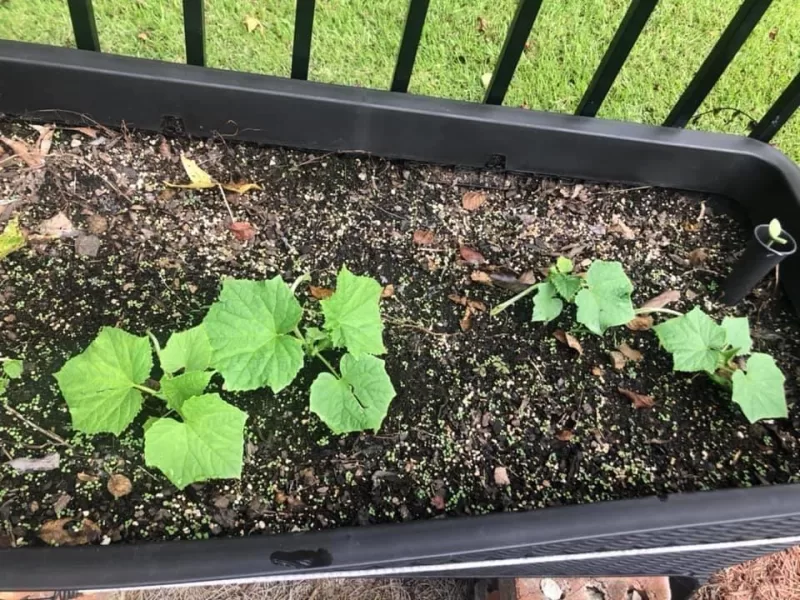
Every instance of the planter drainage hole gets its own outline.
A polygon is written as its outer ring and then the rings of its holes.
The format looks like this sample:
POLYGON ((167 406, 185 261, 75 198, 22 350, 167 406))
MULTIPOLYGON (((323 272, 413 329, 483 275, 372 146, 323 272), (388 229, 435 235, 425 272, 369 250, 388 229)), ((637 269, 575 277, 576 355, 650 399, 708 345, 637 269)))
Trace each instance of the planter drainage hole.
POLYGON ((319 549, 315 551, 309 550, 301 550, 288 552, 282 551, 278 551, 274 552, 270 555, 270 559, 273 564, 289 567, 298 568, 313 568, 330 566, 332 563, 332 557, 329 552, 323 549, 319 549))
POLYGON ((163 134, 167 136, 185 136, 185 126, 182 118, 170 115, 164 115, 161 119, 160 129, 163 134))

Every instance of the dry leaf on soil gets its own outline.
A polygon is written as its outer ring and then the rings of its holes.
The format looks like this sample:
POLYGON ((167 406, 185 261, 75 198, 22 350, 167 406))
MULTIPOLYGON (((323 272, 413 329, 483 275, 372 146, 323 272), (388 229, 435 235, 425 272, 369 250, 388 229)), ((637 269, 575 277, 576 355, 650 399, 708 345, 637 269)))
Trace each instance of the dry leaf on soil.
POLYGON ((76 477, 77 477, 78 481, 85 483, 88 482, 94 482, 99 480, 99 476, 89 474, 84 472, 79 472, 76 477))
POLYGON ((229 225, 229 229, 237 240, 242 241, 247 241, 254 238, 256 234, 255 228, 249 222, 235 221, 229 225))
POLYGON ((462 331, 467 331, 471 329, 472 325, 472 317, 473 311, 470 306, 466 306, 466 308, 463 316, 459 322, 459 325, 462 331))
POLYGON ((99 540, 102 535, 100 528, 92 521, 88 519, 84 519, 76 531, 69 525, 75 521, 70 518, 62 518, 56 520, 48 521, 43 524, 39 532, 39 538, 50 545, 65 546, 73 546, 90 544, 99 540))
POLYGON ((450 294, 448 297, 450 300, 460 305, 468 307, 473 310, 483 312, 486 310, 486 306, 483 302, 479 301, 455 294, 450 294))
POLYGON ((494 480, 496 485, 501 486, 507 486, 511 484, 506 467, 499 466, 494 468, 494 480))
POLYGON ((654 406, 655 402, 652 396, 640 394, 624 388, 618 387, 618 391, 623 395, 632 401, 635 409, 648 408, 654 406))
POLYGON ((429 230, 420 229, 413 232, 413 243, 417 245, 430 245, 434 242, 435 236, 433 232, 429 230))
POLYGON ((244 18, 244 23, 248 32, 251 33, 257 29, 263 29, 263 25, 260 20, 252 16, 249 15, 244 18))
POLYGON ((634 231, 624 223, 621 218, 617 215, 612 215, 612 223, 608 230, 608 231, 620 234, 624 239, 631 240, 635 239, 636 235, 634 231))
POLYGON ((637 350, 628 345, 627 342, 622 342, 618 348, 619 351, 623 354, 626 359, 636 362, 642 360, 643 354, 637 350))
POLYGON ((38 233, 43 236, 54 239, 74 237, 81 233, 75 229, 71 221, 62 211, 52 217, 41 222, 37 229, 38 233))
POLYGON ((689 252, 688 257, 689 264, 693 267, 697 267, 705 263, 708 258, 708 253, 705 248, 698 248, 689 252))
POLYGON ((91 235, 79 235, 75 241, 75 250, 78 255, 90 257, 97 257, 102 242, 97 236, 91 235))
POLYGON ((195 161, 181 154, 181 162, 187 175, 190 180, 190 184, 177 184, 165 181, 164 183, 169 187, 185 189, 207 189, 219 186, 227 190, 241 194, 254 189, 259 190, 263 189, 258 184, 252 183, 221 183, 217 181, 209 174, 197 165, 195 161))
POLYGON ((474 211, 481 207, 485 202, 487 198, 487 194, 482 191, 476 191, 467 191, 462 197, 462 207, 468 211, 474 211))
POLYGON ((466 246, 461 246, 459 249, 460 257, 466 262, 474 266, 478 266, 487 262, 483 255, 479 252, 473 249, 466 246))
POLYGON ((39 156, 43 158, 44 156, 48 155, 52 146, 52 141, 55 130, 55 125, 42 126, 36 125, 31 125, 32 128, 36 130, 39 134, 36 144, 36 150, 39 156))
POLYGON ((591 370, 592 375, 596 376, 597 377, 602 377, 604 374, 604 369, 598 366, 594 366, 591 370))
POLYGON ((310 293, 314 299, 320 300, 329 298, 333 295, 334 291, 329 288, 315 286, 311 285, 309 288, 310 293))
POLYGON ((6 145, 22 160, 31 168, 41 168, 44 164, 44 159, 35 149, 31 148, 25 143, 21 141, 12 139, 6 137, 0 136, 0 140, 6 145))
POLYGON ((470 279, 474 282, 480 283, 488 285, 492 285, 493 281, 490 274, 482 271, 473 271, 470 275, 470 279))
POLYGON ((563 429, 556 434, 556 438, 561 441, 570 441, 574 436, 574 431, 567 429, 563 429))
POLYGON ((131 493, 132 489, 132 483, 127 476, 120 474, 113 474, 110 478, 107 487, 109 491, 116 500, 131 493))
POLYGON ((383 287, 380 298, 383 299, 393 297, 395 289, 393 284, 387 284, 387 285, 383 287))
POLYGON ((64 493, 59 496, 59 497, 52 505, 55 514, 59 519, 64 511, 65 511, 72 499, 71 495, 64 493))
POLYGON ((653 317, 649 315, 638 315, 633 319, 626 324, 629 329, 633 331, 645 331, 651 329, 653 325, 653 317))
POLYGON ((71 131, 75 131, 83 134, 90 138, 95 139, 98 137, 98 133, 95 129, 88 127, 67 127, 66 129, 71 131))
POLYGON ((581 345, 579 341, 573 336, 571 334, 560 329, 558 329, 553 332, 553 336, 560 342, 568 346, 578 352, 579 356, 583 354, 583 350, 581 345))
POLYGON ((108 222, 105 217, 98 214, 93 214, 88 217, 87 221, 88 227, 89 232, 96 235, 105 233, 108 228, 108 222))
POLYGON ((617 351, 610 351, 609 354, 613 368, 617 370, 621 370, 624 368, 627 359, 625 357, 621 352, 617 351))
POLYGON ((680 300, 681 295, 678 290, 667 290, 644 303, 641 308, 663 308, 668 304, 680 300))
POLYGON ((22 457, 11 460, 5 463, 19 473, 48 471, 59 468, 60 462, 60 455, 57 453, 52 453, 39 458, 32 458, 22 457))

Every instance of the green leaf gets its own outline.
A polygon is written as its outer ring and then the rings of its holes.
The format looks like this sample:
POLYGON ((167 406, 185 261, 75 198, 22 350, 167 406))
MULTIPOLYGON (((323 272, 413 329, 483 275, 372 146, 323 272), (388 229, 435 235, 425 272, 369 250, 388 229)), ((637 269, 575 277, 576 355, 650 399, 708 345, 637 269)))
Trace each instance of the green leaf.
POLYGON ((552 283, 559 295, 565 300, 571 303, 583 284, 583 280, 579 277, 571 275, 554 272, 549 275, 548 281, 552 283))
POLYGON ((169 418, 163 418, 150 425, 145 434, 145 460, 147 465, 159 468, 177 488, 182 489, 192 483, 213 479, 240 478, 243 461, 244 427, 248 414, 225 402, 218 394, 207 394, 187 399, 181 410, 182 422, 169 418))
POLYGON ((333 432, 338 434, 369 429, 377 431, 386 415, 390 404, 396 394, 385 368, 384 360, 368 355, 355 356, 351 354, 345 354, 340 362, 341 380, 329 373, 321 373, 311 386, 310 407, 333 432))
POLYGON ((578 307, 576 319, 595 334, 602 335, 609 327, 622 325, 632 320, 635 316, 634 308, 631 301, 633 286, 619 262, 597 260, 592 263, 585 278, 586 287, 577 294, 575 301, 578 307))
POLYGON ((721 351, 726 342, 726 330, 715 322, 699 308, 695 307, 686 315, 667 320, 653 328, 662 346, 669 352, 673 354, 673 368, 677 371, 703 371, 712 374, 716 371, 721 360, 722 355, 721 351))
POLYGON ((788 414, 784 389, 785 378, 772 357, 762 353, 753 353, 747 360, 746 374, 739 370, 734 372, 732 378, 733 387, 732 396, 733 401, 739 405, 747 419, 752 423, 761 419, 786 418, 788 414))
POLYGON ((0 261, 13 252, 20 249, 25 246, 26 242, 25 236, 19 226, 19 221, 17 217, 8 221, 0 235, 0 261))
POLYGON ((8 378, 4 377, 0 377, 0 398, 6 392, 9 380, 8 378))
POLYGON ((23 361, 16 359, 5 359, 2 363, 2 367, 4 374, 10 379, 17 379, 21 377, 23 373, 23 361))
POLYGON ((182 369, 186 371, 205 371, 211 364, 212 349, 205 328, 201 325, 185 331, 172 334, 160 355, 162 369, 168 373, 174 373, 182 369))
POLYGON ((153 366, 151 346, 147 337, 138 337, 117 328, 104 327, 95 339, 84 352, 70 359, 55 376, 69 408, 74 428, 85 433, 109 432, 118 435, 128 426, 141 409, 143 395, 135 386, 140 385, 148 379, 153 366))
POLYGON ((753 343, 750 334, 749 323, 747 317, 725 317, 721 324, 726 333, 726 343, 736 350, 734 356, 750 354, 753 343))
POLYGON ((772 219, 768 226, 768 233, 771 239, 776 242, 781 244, 785 244, 788 240, 780 236, 782 232, 782 227, 778 219, 772 219))
POLYGON ((209 371, 190 371, 174 377, 165 376, 161 381, 161 392, 165 396, 168 407, 173 410, 179 411, 186 400, 195 396, 199 396, 203 394, 211 379, 213 372, 209 371))
POLYGON ((219 299, 211 307, 203 323, 212 348, 212 366, 223 375, 227 389, 232 391, 253 390, 267 385, 276 393, 291 383, 303 364, 303 349, 301 340, 287 333, 294 331, 300 320, 303 311, 287 284, 278 276, 266 281, 258 281, 225 279, 219 299))
POLYGON ((536 294, 533 299, 533 312, 532 321, 537 322, 537 321, 550 322, 559 316, 563 308, 563 303, 561 299, 557 297, 557 291, 554 285, 550 281, 539 284, 536 294))
POLYGON ((568 258, 561 256, 557 258, 555 267, 558 272, 562 274, 568 274, 572 272, 574 268, 573 262, 568 258))
POLYGON ((353 275, 344 265, 338 274, 335 293, 329 298, 322 300, 321 305, 325 317, 324 328, 330 332, 332 341, 335 347, 340 348, 345 347, 351 354, 383 354, 385 350, 382 339, 383 326, 380 314, 379 303, 382 287, 377 281, 369 277, 353 275))

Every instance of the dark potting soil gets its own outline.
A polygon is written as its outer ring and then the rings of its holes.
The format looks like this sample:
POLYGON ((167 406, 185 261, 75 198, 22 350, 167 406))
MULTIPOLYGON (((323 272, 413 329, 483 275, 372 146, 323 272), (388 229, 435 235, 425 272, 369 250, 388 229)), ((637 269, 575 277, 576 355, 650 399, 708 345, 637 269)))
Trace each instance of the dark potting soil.
MULTIPOLYGON (((195 141, 96 129, 97 138, 59 129, 44 168, 34 170, 0 153, 0 219, 17 215, 34 240, 44 221, 63 211, 80 236, 36 242, 0 261, 0 355, 24 358, 25 375, 8 386, 8 410, 0 410, 0 460, 59 453, 60 467, 46 472, 19 474, 7 464, 0 465, 0 546, 36 544, 42 523, 61 517, 95 522, 104 542, 204 537, 294 531, 546 507, 696 490, 796 482, 800 467, 798 390, 800 330, 772 275, 741 304, 728 310, 717 303, 719 287, 749 235, 719 200, 669 190, 612 186, 388 161, 371 157, 300 152, 213 140, 195 141), (206 482, 178 492, 158 471, 143 465, 142 423, 159 408, 150 405, 121 437, 76 434, 52 375, 71 356, 83 350, 102 326, 115 325, 139 335, 151 330, 163 343, 170 333, 198 324, 217 295, 221 277, 268 278, 280 273, 288 281, 309 271, 316 286, 331 286, 341 264, 394 287, 384 301, 386 364, 398 393, 380 432, 335 436, 308 410, 308 388, 319 368, 310 361, 293 384, 276 396, 267 390, 222 395, 249 413, 243 479, 206 482), (495 317, 478 310, 465 322, 465 307, 449 298, 452 294, 495 306, 513 293, 475 280, 487 275, 540 273, 560 255, 570 256, 582 271, 591 259, 620 260, 634 283, 636 305, 667 290, 681 291, 678 311, 698 305, 713 315, 749 315, 757 350, 773 353, 787 378, 790 419, 750 425, 730 399, 705 376, 673 372, 652 331, 614 328, 602 338, 574 328, 574 308, 551 324, 532 323, 530 298, 495 317), (167 190, 163 181, 187 181, 178 158, 183 151, 219 180, 257 182, 264 190, 226 196, 236 218, 256 227, 253 240, 237 241, 219 190, 167 190), (616 369, 608 354, 625 342, 643 356, 616 369), (116 501, 106 488, 112 473, 130 478, 133 491, 116 501), (653 397, 654 407, 636 409, 619 387, 653 397), (553 337, 556 329, 568 330, 581 342, 582 356, 553 337), (470 212, 461 205, 465 191, 485 192, 485 203, 470 212), (476 266, 462 259, 462 245, 480 253, 487 263, 476 266)), ((27 125, 4 123, 0 133, 34 142, 37 136, 27 125)), ((318 304, 303 286, 300 293, 308 319, 320 320, 318 304)))

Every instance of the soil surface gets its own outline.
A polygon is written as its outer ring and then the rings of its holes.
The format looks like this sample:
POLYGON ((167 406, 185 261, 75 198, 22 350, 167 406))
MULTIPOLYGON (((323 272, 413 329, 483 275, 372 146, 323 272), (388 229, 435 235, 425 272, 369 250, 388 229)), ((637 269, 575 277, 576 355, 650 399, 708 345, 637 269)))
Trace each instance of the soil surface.
MULTIPOLYGON (((738 307, 718 305, 719 288, 749 235, 721 200, 660 189, 633 188, 388 161, 371 157, 300 152, 213 140, 165 139, 157 135, 94 128, 90 134, 58 128, 42 168, 31 168, 5 148, 0 157, 0 220, 18 215, 32 242, 0 262, 0 355, 25 359, 24 378, 11 382, 0 418, 0 460, 59 453, 59 468, 24 475, 0 463, 0 547, 42 544, 37 535, 43 523, 57 518, 88 519, 100 529, 89 541, 111 542, 273 533, 538 508, 676 492, 794 482, 800 473, 798 389, 800 330, 772 275, 738 307), (293 385, 281 392, 221 393, 249 414, 245 469, 241 480, 211 481, 177 491, 158 471, 144 466, 142 424, 157 408, 149 406, 122 436, 87 436, 71 431, 68 411, 52 376, 69 357, 83 350, 102 326, 115 325, 140 335, 150 330, 164 343, 170 333, 198 324, 217 295, 221 277, 266 278, 280 273, 288 282, 309 271, 316 286, 331 286, 341 264, 393 286, 393 294, 384 300, 386 363, 398 394, 380 432, 335 436, 308 410, 308 388, 318 369, 310 360, 293 385), (697 304, 712 315, 749 315, 757 350, 772 353, 787 378, 790 419, 750 425, 729 398, 706 377, 675 372, 652 332, 616 327, 600 338, 575 327, 573 307, 552 324, 532 323, 530 298, 495 317, 478 309, 465 321, 465 308, 449 296, 469 297, 491 307, 514 293, 478 280, 540 275, 560 254, 571 257, 582 271, 595 258, 621 261, 635 285, 636 305, 667 290, 680 290, 682 300, 669 306, 682 312, 697 304), (241 242, 229 229, 230 219, 219 190, 167 190, 163 181, 187 182, 178 158, 183 151, 220 181, 257 182, 264 190, 226 196, 235 218, 255 227, 255 238, 241 242), (76 230, 59 240, 36 239, 46 221, 62 212, 76 230), (625 342, 643 357, 615 369, 609 353, 625 342), (114 473, 130 478, 133 491, 116 501, 106 486, 114 473), (637 410, 619 387, 652 396, 655 406, 637 410), (582 356, 553 337, 558 328, 574 334, 582 346, 582 356)), ((38 134, 25 124, 0 123, 0 134, 35 145, 38 134)), ((320 320, 319 306, 304 285, 299 292, 309 319, 320 320)))

